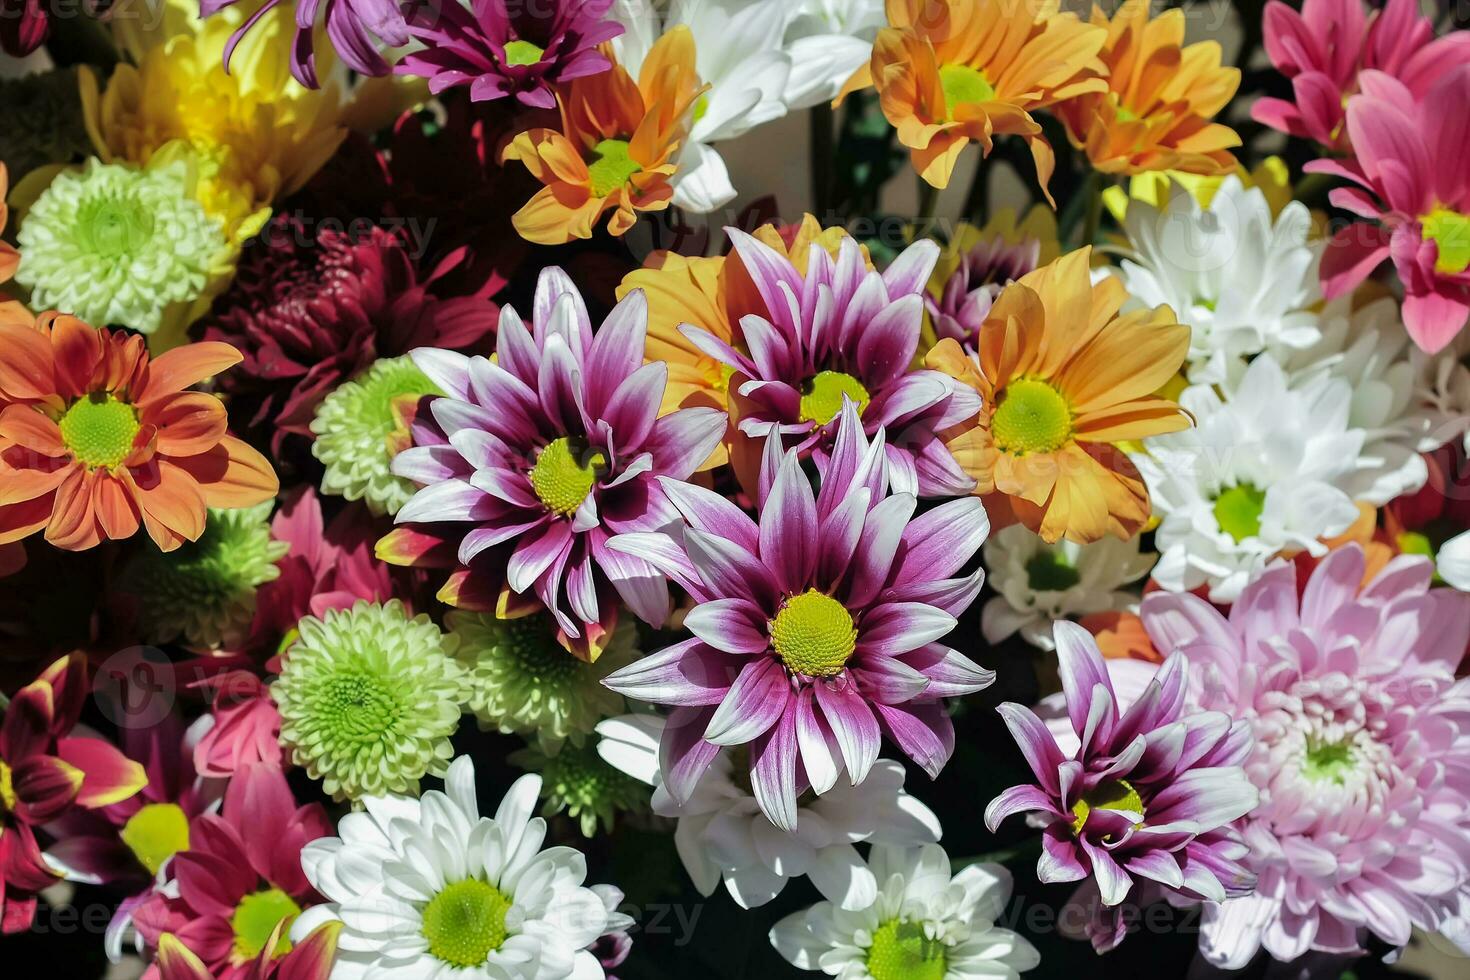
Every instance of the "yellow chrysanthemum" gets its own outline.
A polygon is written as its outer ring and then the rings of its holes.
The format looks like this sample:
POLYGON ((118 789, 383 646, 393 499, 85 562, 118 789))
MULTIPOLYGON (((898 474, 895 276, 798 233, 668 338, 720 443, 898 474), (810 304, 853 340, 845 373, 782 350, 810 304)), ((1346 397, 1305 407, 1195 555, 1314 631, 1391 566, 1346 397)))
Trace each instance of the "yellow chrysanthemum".
MULTIPOLYGON (((1147 203, 1162 211, 1168 204, 1171 182, 1182 186, 1206 209, 1227 175, 1205 176, 1171 170, 1146 172, 1131 177, 1126 190, 1119 186, 1108 187, 1103 194, 1104 204, 1120 225, 1124 220, 1130 198, 1147 203)), ((1239 164, 1234 171, 1246 188, 1256 187, 1261 189, 1274 215, 1278 215, 1293 198, 1293 189, 1289 169, 1281 158, 1272 155, 1248 172, 1239 164)))

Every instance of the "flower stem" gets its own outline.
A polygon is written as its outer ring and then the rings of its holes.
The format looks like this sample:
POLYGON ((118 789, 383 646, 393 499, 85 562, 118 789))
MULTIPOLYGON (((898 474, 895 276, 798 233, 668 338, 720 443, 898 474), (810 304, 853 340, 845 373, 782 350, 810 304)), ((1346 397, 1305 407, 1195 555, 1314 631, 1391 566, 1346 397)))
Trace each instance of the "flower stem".
POLYGON ((822 102, 812 108, 809 115, 813 205, 813 212, 824 226, 837 223, 829 212, 832 206, 831 195, 834 162, 833 111, 828 103, 822 102))
POLYGON ((1100 224, 1102 209, 1105 181, 1101 173, 1094 171, 1088 175, 1084 189, 1086 197, 1086 208, 1083 225, 1080 246, 1087 246, 1095 244, 1100 224))
POLYGON ((940 189, 930 184, 921 177, 918 182, 919 198, 919 211, 913 237, 915 241, 929 237, 934 228, 940 189))

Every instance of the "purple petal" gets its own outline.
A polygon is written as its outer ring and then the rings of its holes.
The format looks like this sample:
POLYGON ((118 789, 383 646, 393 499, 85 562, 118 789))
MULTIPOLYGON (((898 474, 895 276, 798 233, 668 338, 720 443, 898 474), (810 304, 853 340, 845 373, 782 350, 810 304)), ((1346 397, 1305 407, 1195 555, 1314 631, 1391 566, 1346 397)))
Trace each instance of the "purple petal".
POLYGON ((665 361, 645 365, 635 371, 618 385, 603 408, 593 408, 589 403, 589 412, 605 421, 612 428, 615 450, 621 454, 627 454, 644 446, 655 425, 667 382, 668 366, 665 361))
POLYGON ((791 336, 797 332, 797 323, 789 314, 790 305, 787 296, 795 297, 802 291, 803 283, 801 276, 789 260, 755 238, 734 227, 727 227, 726 232, 757 290, 760 294, 774 323, 791 336), (788 293, 781 292, 783 285, 788 293))
POLYGON ((860 651, 854 661, 852 673, 863 693, 872 700, 886 704, 900 704, 910 701, 926 692, 930 681, 921 673, 901 660, 860 651))
POLYGON ((727 539, 752 553, 759 549, 759 528, 747 514, 727 498, 708 489, 667 477, 659 477, 659 484, 672 505, 679 510, 688 524, 695 529, 727 539))
POLYGON ((785 712, 772 730, 757 739, 751 750, 751 787, 756 800, 762 811, 775 826, 789 833, 797 829, 796 761, 797 751, 795 724, 795 712, 785 712))
POLYGON ((1037 811, 1056 816, 1060 816, 1053 799, 1036 786, 1028 784, 1022 784, 1005 790, 987 805, 984 815, 985 827, 994 834, 1002 822, 1013 814, 1037 811))
POLYGON ((926 699, 968 696, 989 686, 995 681, 995 672, 982 668, 958 651, 936 643, 930 643, 915 651, 902 656, 901 660, 929 678, 929 684, 924 693, 926 699))
POLYGON ((908 247, 893 260, 883 274, 883 279, 889 295, 893 299, 909 295, 918 295, 923 292, 937 262, 940 252, 938 244, 932 240, 921 239, 908 247))
POLYGON ((565 555, 572 543, 572 531, 567 522, 558 520, 549 523, 525 536, 515 549, 506 567, 507 583, 514 592, 523 593, 532 587, 535 583, 557 560, 565 555))
POLYGON ((1037 876, 1041 882, 1051 884, 1078 881, 1087 877, 1088 870, 1078 857, 1078 847, 1067 823, 1056 823, 1047 827, 1042 836, 1042 853, 1037 862, 1037 876))
POLYGON ((918 345, 923 321, 923 301, 918 295, 909 295, 885 308, 868 324, 859 340, 856 353, 860 376, 871 391, 885 387, 910 369, 918 345))
POLYGON ((1134 883, 1128 873, 1103 849, 1095 846, 1084 836, 1079 842, 1090 860, 1093 874, 1099 890, 1103 904, 1110 907, 1120 904, 1127 896, 1134 883))
POLYGON ((780 590, 767 568, 752 555, 730 541, 692 529, 685 531, 685 551, 707 587, 706 591, 717 597, 741 597, 750 599, 763 608, 773 608, 780 590))
POLYGON ((817 562, 817 523, 815 498, 810 484, 795 453, 786 456, 760 514, 759 534, 761 562, 774 573, 778 587, 790 595, 804 591, 814 574, 817 562))
POLYGON ((903 533, 893 583, 897 587, 911 582, 950 577, 973 557, 989 534, 990 524, 983 505, 978 498, 965 498, 944 503, 923 514, 908 524, 903 533))
POLYGON ((899 494, 880 501, 869 512, 855 556, 855 562, 847 593, 847 603, 850 608, 861 608, 872 602, 890 578, 893 562, 909 520, 918 502, 912 495, 899 494))
MULTIPOLYGON (((832 729, 814 708, 817 686, 807 684, 798 693, 795 712, 798 752, 813 792, 820 795, 830 790, 836 783, 840 770, 837 763, 838 743, 832 729)), ((877 730, 874 722, 875 736, 877 730)))
POLYGON ((414 364, 442 391, 452 398, 467 401, 469 388, 469 358, 461 353, 433 348, 418 348, 409 352, 414 364))
POLYGON ((614 672, 602 681, 604 686, 626 697, 647 702, 681 707, 717 705, 725 698, 730 688, 728 657, 710 649, 697 639, 690 639, 644 657, 633 663, 614 672))
POLYGON ((396 523, 451 521, 477 521, 489 518, 497 512, 499 505, 498 501, 466 482, 457 479, 430 485, 418 491, 400 510, 395 519, 396 523))
POLYGON ((592 340, 592 325, 584 302, 572 279, 560 267, 545 267, 539 275, 533 303, 533 319, 537 332, 537 338, 544 350, 546 334, 553 331, 564 336, 580 362, 584 362, 587 350, 592 340))
POLYGON ((790 682, 783 667, 773 657, 762 657, 746 664, 717 708, 704 734, 706 740, 719 745, 735 745, 747 743, 769 730, 787 711, 792 695, 790 682))
MULTIPOLYGON (((701 578, 685 552, 668 534, 650 532, 635 532, 612 536, 607 539, 605 547, 609 567, 617 567, 613 552, 641 559, 688 591, 698 601, 706 601, 711 598, 701 578)), ((597 552, 598 542, 594 539, 594 551, 600 562, 604 562, 604 552, 597 552)))
POLYGON ((695 708, 676 708, 669 714, 660 743, 660 772, 664 785, 670 796, 681 804, 688 801, 700 779, 720 752, 720 747, 704 740, 701 735, 713 711, 711 707, 695 708))
POLYGON ((688 613, 684 622, 685 627, 715 649, 738 654, 763 654, 771 645, 764 626, 765 617, 760 609, 746 599, 728 598, 700 604, 688 613))
POLYGON ((940 703, 896 705, 878 703, 874 705, 883 727, 904 752, 932 778, 936 778, 952 754, 954 747, 954 730, 952 721, 940 703))
POLYGON ((592 557, 629 609, 648 625, 659 628, 667 621, 671 611, 671 600, 666 578, 656 566, 636 555, 609 547, 606 535, 601 531, 591 534, 592 557))
POLYGON ((1083 733, 1095 688, 1102 687, 1116 702, 1116 696, 1100 651, 1093 636, 1080 626, 1067 621, 1058 621, 1053 628, 1059 672, 1071 722, 1075 731, 1083 733))
POLYGON ((726 434, 728 421, 725 413, 713 408, 696 407, 678 410, 657 420, 642 448, 654 457, 657 473, 681 480, 686 479, 707 462, 726 434))
POLYGON ((1015 703, 1007 702, 996 706, 998 710, 1041 787, 1051 796, 1057 796, 1061 793, 1057 770, 1066 760, 1044 722, 1029 709, 1015 703))
POLYGON ((645 345, 649 305, 642 289, 633 289, 615 306, 593 338, 587 360, 587 402, 590 413, 598 417, 607 417, 602 410, 617 387, 636 372, 642 364, 645 345))
POLYGON ((858 692, 852 688, 825 683, 813 684, 818 704, 838 744, 852 784, 856 785, 864 780, 877 758, 881 743, 881 731, 872 710, 858 692))
POLYGON ((934 607, 914 602, 890 602, 869 611, 863 618, 859 641, 861 650, 891 657, 906 653, 949 634, 957 624, 957 619, 934 607))

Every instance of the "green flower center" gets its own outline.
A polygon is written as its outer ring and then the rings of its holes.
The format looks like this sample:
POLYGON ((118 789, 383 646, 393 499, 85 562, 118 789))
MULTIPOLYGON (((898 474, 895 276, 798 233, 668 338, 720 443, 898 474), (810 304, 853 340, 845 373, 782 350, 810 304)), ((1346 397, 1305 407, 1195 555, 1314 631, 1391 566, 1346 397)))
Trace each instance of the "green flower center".
POLYGON ((1144 809, 1141 797, 1132 785, 1125 780, 1108 780, 1098 785, 1078 799, 1072 808, 1074 819, 1071 825, 1075 834, 1083 829, 1092 810, 1098 809, 1122 810, 1144 814, 1144 809))
POLYGON ((172 803, 157 803, 143 806, 125 823, 119 835, 138 860, 154 876, 166 861, 177 853, 188 849, 190 841, 189 824, 187 816, 180 806, 172 803))
POLYGON ((76 400, 60 419, 59 424, 64 444, 79 461, 90 467, 112 467, 121 463, 131 453, 140 425, 134 407, 107 392, 96 392, 76 400))
POLYGON ((1354 767, 1354 754, 1351 746, 1344 742, 1310 744, 1301 767, 1301 772, 1304 777, 1312 781, 1342 784, 1346 776, 1354 767))
POLYGON ((1118 122, 1128 122, 1137 121, 1140 117, 1126 106, 1122 103, 1121 99, 1114 96, 1114 101, 1116 106, 1115 117, 1118 122))
POLYGON ((367 670, 355 670, 344 664, 344 669, 325 679, 312 711, 340 742, 359 744, 377 743, 384 734, 394 730, 402 714, 402 705, 387 679, 367 670))
POLYGON ((789 597, 769 627, 772 644, 788 669, 797 674, 815 677, 828 677, 839 673, 855 649, 857 631, 850 614, 836 599, 810 588, 805 594, 789 597))
POLYGON ((983 72, 970 66, 957 64, 947 64, 939 68, 940 80, 946 103, 946 115, 952 117, 957 106, 986 102, 995 99, 996 91, 983 72))
POLYGON ((553 512, 566 516, 573 515, 587 497, 601 472, 606 469, 607 459, 601 452, 588 453, 579 439, 575 445, 569 437, 560 437, 541 449, 530 475, 530 482, 539 499, 553 512))
POLYGON ((925 936, 923 924, 892 919, 882 924, 874 931, 866 962, 867 971, 874 980, 943 980, 947 970, 946 951, 943 943, 925 936))
POLYGON ((74 231, 76 241, 84 249, 102 258, 115 258, 133 253, 146 245, 152 236, 154 227, 154 217, 142 203, 129 197, 119 197, 109 194, 83 200, 77 210, 74 231))
POLYGON ((507 938, 506 916, 513 902, 493 886, 475 879, 467 879, 446 887, 429 902, 422 912, 423 934, 428 941, 430 954, 442 961, 461 968, 475 967, 485 962, 490 952, 499 948, 507 938))
POLYGON ((1027 573, 1029 586, 1032 591, 1049 591, 1062 592, 1078 584, 1080 580, 1080 573, 1061 552, 1054 550, 1042 550, 1027 561, 1025 568, 1027 573))
POLYGON ((0 814, 12 812, 18 803, 18 797, 14 789, 12 769, 2 760, 0 760, 0 814))
POLYGON ((708 94, 704 94, 697 99, 694 106, 692 116, 694 122, 700 121, 707 113, 709 105, 709 98, 708 94))
POLYGON ((631 177, 643 170, 642 166, 629 155, 629 141, 608 138, 600 141, 592 150, 587 165, 589 171, 591 191, 594 197, 605 197, 627 184, 631 177))
POLYGON ((1437 272, 1447 275, 1455 275, 1470 269, 1470 215, 1465 215, 1441 206, 1421 217, 1420 222, 1424 237, 1434 241, 1438 247, 1438 255, 1435 266, 1437 272))
POLYGON ((493 620, 493 628, 499 632, 498 645, 513 657, 522 677, 537 684, 561 682, 577 674, 580 662, 557 642, 551 618, 543 612, 511 619, 493 620))
POLYGON ((1053 452, 1065 444, 1072 436, 1072 412, 1065 398, 1049 384, 1035 379, 1018 379, 1007 386, 993 415, 991 424, 994 441, 1000 450, 1017 455, 1053 452))
POLYGON ((1265 500, 1265 492, 1248 483, 1242 483, 1224 490, 1216 498, 1213 511, 1220 528, 1237 543, 1259 535, 1265 500))
POLYGON ((279 889, 271 888, 245 896, 240 902, 230 920, 234 936, 234 954, 237 962, 249 961, 259 957, 279 923, 285 923, 278 942, 271 954, 274 959, 290 951, 291 945, 288 935, 290 925, 300 914, 302 909, 289 895, 279 889))
POLYGON ((514 40, 507 42, 504 46, 506 64, 520 66, 536 64, 540 62, 544 55, 544 48, 524 40, 514 40))
POLYGON ((824 370, 803 382, 800 403, 800 419, 825 426, 841 411, 844 395, 855 402, 860 415, 870 401, 869 393, 859 380, 848 374, 838 371, 824 370))
POLYGON ((1398 536, 1397 545, 1401 553, 1432 558, 1436 555, 1434 545, 1428 536, 1418 531, 1405 531, 1398 536))

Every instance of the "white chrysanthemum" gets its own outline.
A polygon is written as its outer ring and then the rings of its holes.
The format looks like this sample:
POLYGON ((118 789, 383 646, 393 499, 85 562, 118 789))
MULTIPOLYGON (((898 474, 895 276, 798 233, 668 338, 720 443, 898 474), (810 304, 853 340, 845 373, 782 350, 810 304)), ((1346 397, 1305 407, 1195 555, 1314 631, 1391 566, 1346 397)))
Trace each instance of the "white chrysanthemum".
POLYGON ((999 594, 988 600, 982 611, 981 628, 986 642, 996 644, 1019 631, 1025 641, 1044 650, 1055 649, 1052 628, 1053 621, 1136 607, 1138 596, 1121 588, 1147 574, 1158 556, 1140 553, 1140 537, 1125 541, 1110 536, 1085 546, 1064 539, 1050 546, 1023 525, 1015 524, 992 534, 983 547, 989 583, 999 594))
POLYGON ((597 892, 584 886, 585 856, 568 846, 543 849, 546 821, 532 816, 540 786, 539 776, 523 776, 511 787, 492 819, 479 814, 472 760, 460 756, 448 769, 445 792, 367 798, 365 812, 349 814, 339 824, 340 837, 315 840, 302 851, 302 867, 314 887, 329 901, 302 914, 293 925, 292 938, 298 942, 326 921, 343 922, 332 980, 362 980, 387 976, 432 980, 580 980, 605 976, 599 962, 587 949, 603 935, 630 927, 633 921, 608 909, 597 892))
POLYGON ((972 980, 976 978, 1015 978, 1040 964, 1039 953, 1022 935, 996 925, 1011 892, 1010 873, 995 864, 972 864, 952 876, 949 857, 938 844, 908 849, 874 847, 868 867, 883 887, 875 900, 859 910, 842 910, 825 901, 780 920, 769 934, 778 953, 799 969, 822 972, 842 980, 972 980))
POLYGON ((1227 399, 1207 385, 1195 385, 1181 394, 1180 403, 1196 420, 1195 428, 1149 439, 1133 458, 1147 484, 1160 523, 1155 540, 1162 556, 1152 575, 1166 590, 1187 591, 1207 584, 1212 602, 1231 603, 1252 574, 1283 551, 1325 552, 1320 539, 1343 533, 1359 514, 1346 489, 1358 471, 1365 432, 1348 428, 1353 389, 1345 380, 1321 375, 1292 388, 1273 357, 1264 354, 1253 360, 1227 399))
POLYGON ((15 280, 32 290, 31 305, 37 309, 55 309, 73 314, 95 326, 121 325, 149 334, 158 328, 166 309, 172 304, 194 302, 205 290, 213 266, 228 246, 218 221, 209 217, 192 195, 193 178, 186 163, 179 161, 144 169, 118 164, 105 164, 93 157, 82 170, 62 170, 27 213, 16 236, 22 252, 15 280))
POLYGON ((1437 354, 1427 354, 1416 346, 1411 349, 1411 359, 1415 366, 1416 402, 1428 412, 1430 420, 1430 437, 1442 444, 1461 436, 1466 451, 1470 453, 1470 363, 1470 331, 1462 330, 1449 345, 1437 354))
POLYGON ((731 897, 744 909, 763 905, 775 898, 791 879, 806 876, 824 897, 844 907, 861 908, 873 902, 882 883, 864 863, 853 844, 866 841, 906 847, 939 840, 942 828, 931 810, 903 790, 905 774, 901 764, 879 759, 861 785, 853 786, 843 779, 818 797, 808 793, 799 800, 795 830, 785 833, 763 815, 744 776, 747 768, 743 761, 737 767, 731 750, 723 750, 710 765, 684 804, 678 804, 666 790, 659 772, 659 741, 666 721, 659 716, 629 715, 598 724, 598 751, 609 764, 653 786, 652 812, 678 821, 674 842, 687 872, 701 894, 711 895, 722 879, 731 897))
POLYGON ((1309 241, 1312 221, 1308 209, 1298 202, 1289 203, 1277 218, 1260 188, 1245 188, 1238 176, 1226 177, 1206 209, 1183 186, 1171 183, 1169 203, 1162 211, 1145 201, 1130 199, 1124 224, 1130 250, 1117 273, 1132 298, 1129 307, 1150 308, 1167 304, 1192 331, 1187 373, 1192 383, 1219 383, 1227 377, 1232 359, 1250 356, 1276 344, 1295 349, 1309 346, 1318 340, 1317 317, 1311 308, 1320 298, 1318 266, 1323 244, 1309 241))

